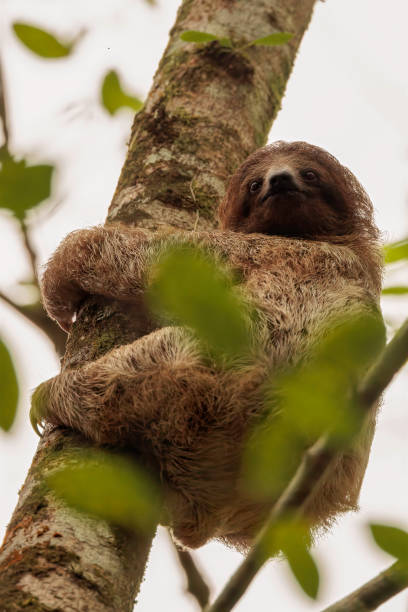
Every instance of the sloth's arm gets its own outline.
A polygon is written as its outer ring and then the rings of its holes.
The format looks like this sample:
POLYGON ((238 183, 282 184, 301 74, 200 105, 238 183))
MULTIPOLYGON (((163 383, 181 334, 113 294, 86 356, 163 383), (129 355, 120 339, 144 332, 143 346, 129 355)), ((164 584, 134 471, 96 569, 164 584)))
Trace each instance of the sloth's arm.
POLYGON ((74 231, 65 238, 50 259, 43 275, 41 286, 43 304, 48 313, 64 330, 69 331, 82 300, 88 295, 98 295, 114 299, 140 303, 141 298, 148 283, 148 274, 151 265, 165 248, 186 243, 200 245, 211 250, 215 256, 219 255, 224 260, 230 257, 231 252, 239 251, 240 239, 236 233, 225 240, 216 233, 179 232, 154 235, 145 230, 118 225, 104 227, 100 226, 89 229, 74 231))
POLYGON ((140 294, 145 282, 146 262, 148 247, 148 234, 142 230, 115 226, 109 227, 98 227, 73 232, 64 239, 47 264, 42 280, 41 286, 43 303, 49 315, 65 330, 69 331, 74 316, 81 302, 87 294, 100 295, 116 299, 129 299, 140 294))

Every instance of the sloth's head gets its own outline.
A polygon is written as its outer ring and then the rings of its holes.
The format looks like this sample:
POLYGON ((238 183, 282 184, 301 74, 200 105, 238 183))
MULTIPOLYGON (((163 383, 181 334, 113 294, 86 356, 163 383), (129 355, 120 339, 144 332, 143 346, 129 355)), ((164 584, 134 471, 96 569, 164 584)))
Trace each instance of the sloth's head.
POLYGON ((378 238, 378 231, 373 221, 373 209, 369 197, 353 174, 334 157, 322 149, 304 142, 288 142, 279 141, 260 149, 251 154, 232 177, 227 193, 220 206, 219 213, 222 228, 247 233, 257 233, 314 239, 328 239, 336 237, 338 242, 343 237, 361 235, 373 239, 378 238))

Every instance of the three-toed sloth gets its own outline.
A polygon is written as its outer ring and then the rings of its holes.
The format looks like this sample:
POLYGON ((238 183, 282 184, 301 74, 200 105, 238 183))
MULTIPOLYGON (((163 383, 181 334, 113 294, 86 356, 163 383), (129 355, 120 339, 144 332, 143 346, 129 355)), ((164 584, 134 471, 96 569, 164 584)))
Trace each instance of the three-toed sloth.
MULTIPOLYGON (((195 244, 209 250, 225 265, 236 271, 242 291, 257 314, 252 325, 253 357, 230 368, 205 356, 190 330, 161 321, 133 343, 119 347, 77 369, 67 370, 41 386, 42 407, 35 401, 33 419, 76 429, 97 444, 136 448, 152 455, 163 484, 167 518, 177 540, 188 547, 197 547, 214 537, 239 548, 247 548, 275 500, 253 500, 241 483, 242 454, 253 425, 265 412, 264 384, 284 369, 303 363, 339 317, 371 313, 380 318, 378 307, 381 279, 381 258, 371 200, 353 174, 323 149, 303 142, 278 142, 255 151, 234 174, 219 209, 220 231, 183 232, 167 235, 116 225, 72 232, 61 244, 46 267, 42 282, 43 302, 50 316, 68 331, 80 303, 88 293, 140 304, 150 282, 149 267, 168 244, 195 244)), ((377 407, 373 407, 363 430, 350 449, 343 452, 308 501, 303 512, 314 527, 328 524, 340 512, 355 508, 370 449, 377 407)))

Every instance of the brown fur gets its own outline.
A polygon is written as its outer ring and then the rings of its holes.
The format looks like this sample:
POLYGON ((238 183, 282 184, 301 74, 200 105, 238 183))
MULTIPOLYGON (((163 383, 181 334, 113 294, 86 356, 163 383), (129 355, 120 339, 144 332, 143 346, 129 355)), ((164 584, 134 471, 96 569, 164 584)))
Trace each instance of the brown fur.
MULTIPOLYGON (((277 143, 254 152, 235 174, 219 210, 223 231, 179 233, 165 237, 139 229, 107 226, 70 233, 51 259, 43 277, 43 300, 50 315, 68 329, 81 300, 88 294, 97 294, 128 301, 139 301, 149 283, 149 268, 166 245, 187 242, 207 247, 221 260, 241 273, 243 290, 260 315, 254 324, 252 354, 249 360, 227 369, 203 359, 196 341, 188 330, 173 326, 163 327, 76 370, 63 372, 46 384, 46 421, 72 427, 99 444, 133 446, 155 457, 165 489, 166 511, 176 539, 189 547, 198 547, 214 536, 242 549, 248 546, 273 502, 255 503, 240 488, 242 449, 254 421, 264 410, 262 386, 266 378, 306 359, 338 315, 377 311, 381 274, 381 264, 370 200, 354 176, 327 152, 305 143, 277 143), (291 173, 294 183, 304 191, 265 198, 267 187, 253 197, 247 189, 252 180, 268 179, 272 169, 291 173), (303 185, 301 173, 305 167, 319 172, 319 185, 303 185)), ((355 507, 368 458, 374 428, 375 407, 355 447, 338 458, 337 465, 315 493, 305 512, 315 526, 328 524, 336 514, 355 507)))

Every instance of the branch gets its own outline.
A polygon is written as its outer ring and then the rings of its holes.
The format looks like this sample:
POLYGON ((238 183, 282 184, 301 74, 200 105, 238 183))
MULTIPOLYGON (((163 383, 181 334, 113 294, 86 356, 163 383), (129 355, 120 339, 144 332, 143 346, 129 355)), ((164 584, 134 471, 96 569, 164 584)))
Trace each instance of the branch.
POLYGON ((0 61, 0 121, 2 125, 4 136, 5 146, 8 150, 9 138, 9 134, 7 113, 5 95, 5 89, 3 72, 1 58, 0 61))
MULTIPOLYGON (((328 607, 324 612, 352 612, 356 610, 363 612, 376 609, 383 603, 397 594, 402 590, 408 587, 408 569, 401 564, 397 562, 343 599, 328 607)), ((375 364, 368 374, 359 391, 359 398, 362 405, 367 407, 374 402, 388 385, 397 371, 405 364, 408 358, 408 320, 406 320, 385 349, 381 359, 375 364)))
MULTIPOLYGON (((21 314, 45 333, 53 343, 58 356, 62 356, 65 350, 66 340, 66 335, 47 315, 40 302, 27 305, 20 305, 16 303, 0 291, 0 299, 7 303, 8 305, 21 314)), ((35 249, 32 245, 28 227, 24 221, 21 221, 20 225, 23 237, 23 243, 29 259, 33 282, 40 293, 37 268, 37 257, 35 249)), ((0 112, 1 110, 1 76, 0 78, 0 112)))
POLYGON ((381 356, 367 374, 358 391, 357 398, 360 404, 367 409, 378 399, 389 384, 394 376, 404 365, 408 358, 408 318, 397 331, 391 340, 385 348, 381 356))
POLYGON ((48 612, 52 610, 92 610, 92 612, 129 611, 133 608, 134 594, 137 589, 135 582, 143 573, 153 534, 134 533, 109 524, 97 518, 83 515, 69 508, 56 499, 44 484, 43 476, 57 469, 80 448, 85 451, 89 446, 79 434, 65 430, 47 428, 47 434, 41 440, 27 479, 19 493, 19 501, 8 527, 0 553, 0 599, 2 612, 10 612, 32 608, 39 612, 48 612), (124 557, 118 556, 118 547, 124 557))
POLYGON ((190 593, 197 601, 201 609, 205 608, 209 601, 210 593, 210 589, 202 574, 198 568, 191 553, 178 547, 170 536, 171 541, 178 557, 179 562, 185 573, 187 581, 186 591, 190 593))
POLYGON ((397 594, 402 590, 408 586, 408 569, 397 562, 387 569, 341 600, 326 608, 323 612, 360 612, 364 612, 377 609, 382 604, 397 594))
POLYGON ((63 355, 65 348, 67 336, 48 316, 40 303, 38 302, 34 304, 24 305, 17 304, 2 292, 0 290, 0 299, 2 300, 17 312, 22 315, 42 331, 44 332, 54 345, 56 351, 59 356, 63 355))
POLYGON ((234 573, 214 603, 207 608, 206 612, 229 612, 243 595, 255 576, 270 556, 270 546, 266 545, 271 531, 281 518, 285 516, 289 510, 296 509, 294 518, 300 515, 302 507, 306 502, 310 494, 330 466, 330 460, 333 456, 330 452, 331 448, 328 442, 328 436, 320 439, 309 449, 305 452, 301 462, 295 474, 275 504, 264 526, 258 534, 250 551, 247 556, 234 573))
MULTIPOLYGON (((299 517, 308 499, 336 458, 333 452, 330 436, 325 434, 311 448, 306 451, 300 464, 295 474, 275 504, 264 526, 256 538, 253 546, 245 559, 240 565, 214 603, 208 608, 206 612, 229 612, 242 596, 256 574, 271 555, 264 552, 269 548, 265 544, 270 533, 279 521, 283 517, 291 510, 295 510, 294 518, 299 517)), ((408 319, 385 348, 376 363, 365 376, 356 396, 356 401, 364 410, 368 410, 381 395, 399 369, 403 366, 408 358, 408 319)))

